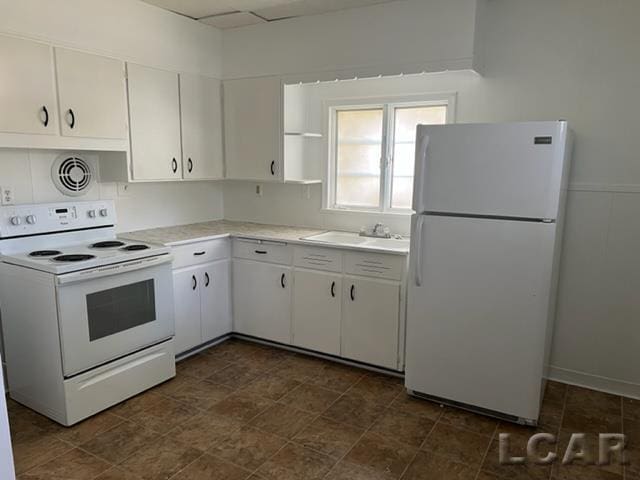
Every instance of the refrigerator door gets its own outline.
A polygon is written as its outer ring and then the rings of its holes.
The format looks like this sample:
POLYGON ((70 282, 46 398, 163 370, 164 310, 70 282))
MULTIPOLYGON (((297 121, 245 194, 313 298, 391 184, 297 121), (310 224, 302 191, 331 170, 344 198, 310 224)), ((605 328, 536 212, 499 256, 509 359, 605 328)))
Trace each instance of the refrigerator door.
POLYGON ((567 139, 567 122, 531 122, 499 124, 418 125, 416 147, 415 180, 413 210, 417 212, 442 212, 458 214, 483 215, 524 218, 553 219, 557 217, 560 193, 565 186, 565 150, 567 139))
POLYGON ((408 300, 406 347, 406 387, 414 391, 526 419, 538 419, 540 397, 549 307, 554 239, 557 225, 535 222, 422 215, 415 215, 413 221, 411 259, 408 300))

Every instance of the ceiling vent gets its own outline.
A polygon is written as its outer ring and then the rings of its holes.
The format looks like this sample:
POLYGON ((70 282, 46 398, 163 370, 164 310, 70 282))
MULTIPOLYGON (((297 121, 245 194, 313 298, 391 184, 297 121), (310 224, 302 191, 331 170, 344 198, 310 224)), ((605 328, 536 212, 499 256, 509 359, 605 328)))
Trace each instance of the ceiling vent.
POLYGON ((64 154, 57 157, 52 166, 52 179, 57 189, 65 195, 70 196, 80 196, 85 194, 90 188, 94 181, 94 174, 92 166, 83 158, 75 154, 64 154))

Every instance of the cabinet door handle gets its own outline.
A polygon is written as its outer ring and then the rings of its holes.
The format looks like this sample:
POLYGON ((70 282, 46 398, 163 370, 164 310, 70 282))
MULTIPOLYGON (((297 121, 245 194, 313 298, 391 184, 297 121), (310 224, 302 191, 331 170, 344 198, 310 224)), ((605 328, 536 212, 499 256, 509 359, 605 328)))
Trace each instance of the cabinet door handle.
POLYGON ((352 301, 355 301, 355 286, 353 285, 351 285, 350 292, 350 297, 352 301))
POLYGON ((335 298, 335 281, 333 281, 331 285, 331 289, 330 290, 331 296, 335 298))
POLYGON ((208 287, 210 283, 210 278, 208 273, 206 271, 205 274, 205 287, 208 287))
POLYGON ((253 251, 257 254, 259 254, 263 255, 268 253, 267 251, 261 250, 255 250, 253 251))
POLYGON ((197 252, 194 252, 193 256, 201 256, 206 254, 206 251, 201 251, 197 252))
POLYGON ((192 275, 192 290, 195 290, 197 286, 197 280, 195 276, 196 275, 192 275))
POLYGON ((48 110, 46 106, 42 106, 42 110, 45 116, 43 123, 44 126, 47 127, 49 123, 49 115, 48 110))
POLYGON ((174 157, 172 160, 171 165, 172 163, 172 169, 173 173, 176 173, 178 168, 178 166, 176 158, 174 157))
POLYGON ((68 115, 69 115, 71 120, 70 121, 69 126, 72 130, 74 128, 75 124, 75 115, 72 109, 69 109, 68 111, 68 115))
POLYGON ((283 289, 286 288, 285 281, 285 273, 282 273, 280 281, 281 285, 283 289))
POLYGON ((275 161, 272 161, 270 165, 270 171, 272 176, 275 175, 275 161))
POLYGON ((191 158, 188 158, 188 172, 191 173, 193 169, 193 163, 191 158))

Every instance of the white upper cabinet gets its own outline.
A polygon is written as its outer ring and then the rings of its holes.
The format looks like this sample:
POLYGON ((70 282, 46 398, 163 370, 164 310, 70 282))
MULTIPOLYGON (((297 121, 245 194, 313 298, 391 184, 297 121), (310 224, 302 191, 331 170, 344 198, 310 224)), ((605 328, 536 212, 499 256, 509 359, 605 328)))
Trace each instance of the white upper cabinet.
POLYGON ((0 131, 9 133, 48 134, 54 135, 58 133, 55 89, 54 85, 52 48, 48 45, 0 35, 0 131))
POLYGON ((222 126, 221 91, 220 80, 188 74, 180 74, 180 97, 183 153, 183 174, 185 179, 201 180, 206 179, 219 179, 223 177, 222 126))
POLYGON ((234 179, 283 181, 283 169, 281 164, 282 152, 282 117, 283 95, 280 77, 263 77, 257 78, 230 80, 224 82, 224 109, 226 174, 227 178, 234 179))
POLYGON ((133 180, 172 180, 182 178, 180 120, 180 107, 178 74, 148 67, 127 63, 132 174, 133 180))
POLYGON ((126 103, 124 62, 114 59, 60 48, 56 48, 55 53, 60 115, 61 133, 65 136, 122 139, 127 139, 126 103))

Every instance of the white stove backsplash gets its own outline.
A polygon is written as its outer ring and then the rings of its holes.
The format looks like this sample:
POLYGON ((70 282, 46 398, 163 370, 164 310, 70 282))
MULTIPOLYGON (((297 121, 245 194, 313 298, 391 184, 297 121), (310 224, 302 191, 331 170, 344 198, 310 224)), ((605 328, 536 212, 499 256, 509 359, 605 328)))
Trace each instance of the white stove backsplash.
POLYGON ((75 198, 64 195, 55 187, 51 177, 51 167, 56 158, 64 152, 49 150, 0 149, 0 166, 2 173, 0 184, 4 186, 10 186, 14 191, 15 204, 38 203, 47 203, 61 201, 71 201, 76 200, 89 201, 114 198, 114 196, 104 197, 112 191, 104 192, 99 182, 98 153, 83 153, 82 157, 91 164, 96 174, 96 182, 87 190, 86 194, 75 198))
POLYGON ((17 149, 0 149, 0 186, 11 186, 14 192, 14 201, 16 205, 23 204, 78 201, 113 200, 119 213, 118 230, 120 232, 221 219, 224 215, 222 193, 224 188, 220 182, 171 182, 131 184, 127 195, 119 195, 117 184, 108 182, 100 183, 99 174, 99 153, 81 153, 88 162, 96 162, 97 181, 86 195, 73 198, 64 195, 57 190, 51 179, 51 164, 62 151, 17 149))

